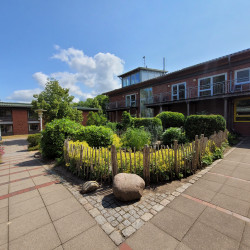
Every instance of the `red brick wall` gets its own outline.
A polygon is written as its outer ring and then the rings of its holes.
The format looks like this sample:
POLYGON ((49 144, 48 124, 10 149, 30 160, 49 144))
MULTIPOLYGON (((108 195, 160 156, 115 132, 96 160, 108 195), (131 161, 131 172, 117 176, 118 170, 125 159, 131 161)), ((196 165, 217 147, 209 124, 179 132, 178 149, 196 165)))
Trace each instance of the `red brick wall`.
MULTIPOLYGON (((82 125, 85 126, 87 125, 87 119, 88 121, 87 117, 90 111, 82 111, 83 121, 82 120, 82 125)), ((92 111, 95 112, 97 111, 92 111)))
POLYGON ((12 110, 13 128, 13 134, 15 135, 28 134, 28 114, 27 110, 18 109, 14 109, 12 110))

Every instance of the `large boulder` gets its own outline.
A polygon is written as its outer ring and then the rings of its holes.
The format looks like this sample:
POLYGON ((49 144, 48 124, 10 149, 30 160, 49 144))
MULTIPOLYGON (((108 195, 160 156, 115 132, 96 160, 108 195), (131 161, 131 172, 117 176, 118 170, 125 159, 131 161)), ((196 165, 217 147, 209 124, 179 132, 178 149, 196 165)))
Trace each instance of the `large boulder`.
POLYGON ((140 199, 143 193, 143 189, 145 188, 145 183, 143 179, 139 176, 135 174, 121 173, 116 175, 115 176, 113 182, 113 193, 115 197, 119 200, 124 201, 128 201, 140 199))

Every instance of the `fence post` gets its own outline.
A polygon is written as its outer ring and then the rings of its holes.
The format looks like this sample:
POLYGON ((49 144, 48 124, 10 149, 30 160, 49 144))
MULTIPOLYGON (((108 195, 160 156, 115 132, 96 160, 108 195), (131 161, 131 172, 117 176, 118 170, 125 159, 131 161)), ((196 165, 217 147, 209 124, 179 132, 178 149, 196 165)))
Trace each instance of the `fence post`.
POLYGON ((195 138, 195 160, 194 169, 196 172, 197 169, 198 164, 199 166, 199 142, 198 135, 196 135, 195 138))
POLYGON ((145 145, 143 151, 143 173, 146 186, 150 184, 150 170, 149 153, 150 153, 148 145, 145 145))
POLYGON ((118 169, 117 156, 116 149, 114 145, 112 145, 111 148, 111 156, 112 172, 112 176, 114 180, 114 177, 117 173, 118 175, 118 169))
POLYGON ((179 170, 177 155, 178 145, 178 141, 176 140, 174 140, 174 169, 176 176, 176 178, 179 178, 179 170))

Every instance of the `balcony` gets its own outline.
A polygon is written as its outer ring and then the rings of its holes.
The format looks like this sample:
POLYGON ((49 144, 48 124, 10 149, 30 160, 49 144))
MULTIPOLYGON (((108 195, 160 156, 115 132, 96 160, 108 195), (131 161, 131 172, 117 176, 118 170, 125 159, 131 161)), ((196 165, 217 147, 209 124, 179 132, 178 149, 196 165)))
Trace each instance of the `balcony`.
POLYGON ((12 122, 12 116, 0 116, 0 123, 4 123, 3 124, 7 122, 12 122))
POLYGON ((149 108, 160 105, 177 103, 191 101, 205 100, 208 99, 224 98, 236 96, 244 96, 250 94, 250 82, 242 84, 235 84, 234 81, 225 81, 214 84, 210 85, 203 85, 202 88, 197 86, 198 87, 189 87, 182 91, 176 92, 175 93, 171 92, 164 92, 153 96, 145 100, 144 99, 145 106, 149 108))
POLYGON ((124 99, 123 101, 119 101, 113 102, 108 103, 107 107, 107 111, 124 110, 128 110, 134 108, 138 108, 139 104, 139 101, 137 100, 130 103, 126 103, 126 102, 124 99))

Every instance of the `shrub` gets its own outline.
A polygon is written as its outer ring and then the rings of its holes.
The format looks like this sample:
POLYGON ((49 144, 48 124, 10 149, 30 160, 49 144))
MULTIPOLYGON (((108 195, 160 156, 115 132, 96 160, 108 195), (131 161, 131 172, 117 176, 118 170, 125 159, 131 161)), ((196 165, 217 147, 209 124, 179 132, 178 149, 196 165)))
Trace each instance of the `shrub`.
POLYGON ((80 139, 84 139, 91 147, 105 147, 111 145, 113 141, 113 131, 109 128, 102 126, 96 126, 92 125, 94 126, 89 126, 85 127, 84 132, 83 138, 80 139))
POLYGON ((95 125, 97 126, 101 126, 106 124, 107 123, 107 119, 104 114, 99 114, 96 112, 90 111, 87 117, 87 126, 95 125))
POLYGON ((105 126, 106 127, 112 129, 113 132, 116 132, 118 130, 117 125, 118 127, 118 123, 114 122, 107 122, 105 126))
POLYGON ((239 136, 235 133, 228 133, 228 142, 230 146, 233 146, 237 144, 238 142, 239 144, 240 139, 239 141, 239 136))
POLYGON ((184 126, 185 118, 185 117, 182 113, 166 111, 161 113, 156 116, 157 118, 161 119, 163 128, 164 130, 170 127, 180 127, 184 126))
POLYGON ((122 139, 123 146, 133 149, 140 150, 144 147, 145 144, 149 144, 150 142, 150 138, 151 136, 149 132, 144 130, 145 129, 133 128, 128 128, 126 132, 123 134, 122 139))
POLYGON ((129 127, 132 127, 133 125, 133 119, 130 114, 129 112, 125 111, 122 113, 122 117, 121 122, 123 130, 125 130, 129 127))
POLYGON ((226 129, 226 122, 224 118, 220 115, 191 115, 187 117, 185 124, 185 128, 186 134, 189 139, 190 140, 194 140, 195 136, 195 135, 199 135, 203 134, 207 137, 211 136, 214 132, 214 131, 219 132, 220 130, 223 131, 226 129))
POLYGON ((155 141, 161 137, 162 133, 162 123, 160 119, 155 117, 156 118, 133 118, 133 123, 135 128, 139 128, 142 127, 149 132, 150 132, 151 136, 151 140, 154 141, 155 141))
POLYGON ((116 134, 113 135, 113 140, 112 144, 117 148, 115 149, 120 149, 122 147, 122 143, 120 137, 116 134))
POLYGON ((162 138, 163 136, 163 144, 166 145, 170 145, 174 143, 174 140, 177 140, 179 144, 185 143, 187 141, 185 135, 186 134, 182 132, 181 128, 174 127, 170 127, 172 128, 169 128, 164 132, 162 138))
POLYGON ((38 134, 33 134, 29 135, 27 139, 28 143, 29 143, 28 148, 30 151, 39 149, 39 145, 41 140, 41 133, 36 133, 38 134))
POLYGON ((63 152, 63 147, 65 139, 69 137, 71 138, 75 138, 77 134, 81 127, 83 127, 83 126, 76 122, 63 118, 65 119, 56 119, 53 121, 49 123, 47 123, 45 129, 42 131, 41 146, 43 156, 47 158, 59 158, 62 156, 63 152))

